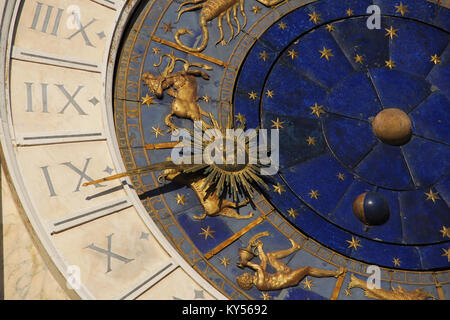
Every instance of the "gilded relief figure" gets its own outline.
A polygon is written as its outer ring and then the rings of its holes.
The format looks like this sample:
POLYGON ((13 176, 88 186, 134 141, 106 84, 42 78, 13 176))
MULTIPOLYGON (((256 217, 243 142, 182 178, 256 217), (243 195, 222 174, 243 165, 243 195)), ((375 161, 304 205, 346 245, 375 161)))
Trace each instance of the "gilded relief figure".
MULTIPOLYGON (((260 260, 260 265, 250 261, 253 257, 247 249, 240 251, 241 262, 238 266, 252 268, 256 273, 245 273, 235 278, 238 284, 243 290, 249 290, 254 286, 261 291, 278 290, 296 286, 307 276, 319 278, 326 277, 338 277, 344 273, 343 267, 336 271, 323 270, 307 266, 300 267, 296 269, 292 269, 279 260, 290 255, 300 249, 300 245, 293 240, 289 239, 292 245, 291 248, 278 251, 265 253, 263 249, 263 243, 259 240, 255 241, 253 245, 257 250, 257 254, 260 260), (269 273, 265 270, 268 262, 276 271, 275 273, 269 273)), ((250 247, 253 244, 249 243, 250 247)))
MULTIPOLYGON (((182 3, 177 11, 179 12, 177 22, 178 22, 182 14, 186 12, 201 9, 199 22, 203 35, 203 39, 201 43, 198 47, 190 47, 182 43, 180 39, 181 36, 187 34, 194 34, 189 29, 181 28, 175 33, 175 40, 178 45, 184 49, 191 52, 201 52, 206 48, 209 40, 209 31, 207 27, 207 23, 217 18, 220 37, 216 44, 221 43, 224 45, 228 43, 241 32, 241 25, 237 13, 238 8, 244 18, 244 22, 242 28, 245 28, 247 21, 247 17, 244 8, 244 0, 190 0, 182 3), (230 37, 228 41, 224 41, 223 18, 226 14, 227 24, 230 30, 230 37), (233 18, 237 26, 236 34, 234 33, 234 29, 231 20, 231 14, 233 11, 233 18), (182 8, 189 4, 196 4, 193 6, 182 9, 182 8)), ((256 0, 267 7, 277 5, 284 0, 256 0)))
POLYGON ((209 117, 208 113, 202 110, 198 102, 198 91, 196 77, 201 77, 206 80, 210 78, 206 71, 191 69, 193 67, 201 68, 205 70, 213 70, 210 66, 199 63, 190 63, 185 59, 175 57, 173 51, 169 54, 165 54, 161 55, 159 63, 153 66, 158 67, 162 64, 163 57, 169 57, 169 63, 161 74, 157 76, 147 72, 143 74, 143 80, 151 92, 161 99, 164 91, 174 98, 171 108, 171 112, 165 119, 165 124, 170 128, 169 132, 178 129, 172 120, 173 115, 182 118, 189 119, 193 121, 201 121, 206 127, 210 127, 203 121, 203 116, 209 117), (177 61, 184 62, 184 66, 183 71, 173 72, 177 61))
POLYGON ((356 287, 363 289, 366 297, 374 299, 383 300, 426 300, 431 298, 434 299, 436 298, 427 292, 423 291, 423 288, 416 289, 411 291, 407 291, 400 286, 399 284, 397 288, 392 287, 392 290, 380 289, 372 288, 371 290, 368 286, 366 281, 356 278, 352 273, 351 280, 348 286, 349 290, 356 287))
POLYGON ((237 219, 249 219, 253 217, 253 211, 247 215, 240 215, 235 209, 248 204, 249 200, 248 199, 239 203, 235 203, 226 199, 220 199, 217 195, 216 191, 208 195, 207 190, 204 185, 206 178, 200 178, 190 174, 184 174, 176 169, 166 169, 158 179, 161 182, 166 179, 189 187, 194 191, 204 210, 204 213, 200 216, 194 216, 194 219, 199 220, 204 220, 207 216, 212 217, 219 216, 219 215, 237 219))

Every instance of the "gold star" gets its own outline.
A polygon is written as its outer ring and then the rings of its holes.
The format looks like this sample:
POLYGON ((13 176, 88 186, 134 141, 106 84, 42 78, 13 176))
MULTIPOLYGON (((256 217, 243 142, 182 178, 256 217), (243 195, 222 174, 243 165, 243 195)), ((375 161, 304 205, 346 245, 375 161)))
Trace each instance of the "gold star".
POLYGON ((310 135, 307 140, 309 146, 310 145, 315 145, 316 141, 314 137, 310 137, 310 135))
POLYGON ((363 62, 363 56, 362 56, 358 54, 356 54, 356 56, 354 58, 356 63, 360 63, 361 65, 363 62))
POLYGON ((313 198, 317 200, 320 195, 318 191, 319 190, 311 190, 311 192, 309 194, 312 200, 312 198, 313 198))
POLYGON ((406 4, 406 6, 401 3, 403 2, 400 2, 400 4, 394 7, 397 9, 396 12, 397 13, 401 13, 402 17, 405 13, 409 12, 407 8, 408 7, 406 4))
POLYGON ((335 29, 333 25, 329 24, 328 25, 327 23, 326 28, 329 32, 335 31, 335 29))
POLYGON ((445 226, 442 227, 443 229, 439 231, 441 232, 443 237, 449 237, 450 239, 450 228, 446 228, 445 226))
POLYGON ((160 126, 159 126, 156 128, 152 126, 152 129, 154 133, 156 138, 158 138, 159 135, 164 136, 164 134, 162 130, 160 128, 160 126))
POLYGON ((186 197, 183 195, 177 194, 177 196, 175 198, 176 202, 177 200, 177 205, 185 205, 186 197))
POLYGON ((450 261, 450 248, 446 249, 448 250, 444 249, 443 248, 444 254, 441 255, 443 256, 447 256, 448 260, 449 263, 450 261))
POLYGON ((323 46, 323 50, 319 50, 319 53, 321 53, 321 58, 320 56, 321 60, 324 56, 328 62, 329 61, 329 57, 333 57, 333 54, 331 53, 332 49, 327 49, 324 47, 323 46))
POLYGON ((267 60, 268 56, 266 51, 263 51, 259 53, 260 58, 265 62, 267 60))
POLYGON ((172 31, 174 28, 171 23, 163 23, 163 28, 165 33, 172 32, 172 31))
POLYGON ((343 173, 339 173, 337 176, 339 180, 340 180, 344 181, 345 179, 345 175, 343 173))
POLYGON ((268 90, 267 89, 266 94, 268 98, 273 98, 274 94, 274 91, 272 90, 268 90))
POLYGON ((435 64, 437 64, 441 62, 440 57, 439 58, 437 54, 433 55, 435 56, 431 56, 431 60, 429 60, 435 64))
POLYGON ((293 49, 288 51, 288 56, 290 56, 292 60, 298 57, 298 56, 297 52, 293 49))
POLYGON ((152 52, 156 55, 160 53, 160 49, 155 47, 156 48, 152 48, 152 52))
POLYGON ((347 17, 348 16, 354 15, 352 14, 354 13, 352 9, 351 10, 350 8, 346 10, 347 17))
POLYGON ((284 22, 280 22, 278 25, 279 29, 284 30, 288 27, 287 26, 284 22))
POLYGON ((394 266, 400 266, 401 262, 399 258, 394 258, 393 260, 394 266))
POLYGON ((351 296, 351 291, 349 289, 345 289, 345 295, 347 296, 351 296))
POLYGON ((252 91, 253 92, 248 93, 250 99, 252 100, 256 100, 258 97, 256 92, 252 91))
POLYGON ((434 203, 435 203, 437 199, 438 200, 440 199, 438 195, 440 193, 436 192, 433 192, 431 188, 430 189, 429 193, 425 193, 426 196, 427 194, 427 199, 425 200, 432 200, 433 202, 434 203))
POLYGON ((356 251, 358 247, 362 247, 361 243, 360 245, 360 241, 359 239, 355 239, 352 235, 352 240, 350 241, 351 240, 347 240, 345 241, 349 243, 348 249, 349 248, 353 247, 355 250, 356 251))
POLYGON ((312 14, 308 14, 309 18, 310 17, 309 21, 313 21, 315 25, 316 24, 322 19, 320 18, 321 14, 316 13, 315 9, 312 14))
POLYGON ((230 258, 228 258, 224 256, 225 257, 223 257, 220 259, 219 260, 221 265, 223 265, 226 269, 229 264, 230 266, 230 258))
POLYGON ((390 29, 385 28, 385 30, 388 32, 384 35, 387 36, 389 36, 391 39, 392 41, 395 35, 396 36, 398 37, 398 34, 396 32, 400 29, 393 29, 393 26, 391 26, 390 29))
POLYGON ((259 6, 255 5, 252 7, 252 10, 254 14, 259 14, 261 12, 261 8, 259 6))
POLYGON ((284 122, 281 122, 278 117, 276 121, 272 120, 271 120, 273 124, 272 127, 276 128, 278 131, 280 128, 284 128, 283 126, 284 122))
POLYGON ((280 184, 281 183, 277 183, 277 185, 273 185, 274 191, 275 192, 279 194, 280 195, 283 193, 281 192, 285 192, 285 186, 280 184))
POLYGON ((202 232, 200 233, 198 234, 200 235, 204 235, 205 237, 205 239, 206 241, 208 237, 210 237, 214 239, 213 235, 211 234, 215 232, 216 231, 210 230, 210 226, 208 226, 207 229, 201 228, 202 232))
POLYGON ((148 94, 144 97, 142 97, 142 104, 147 104, 148 107, 150 107, 150 105, 154 103, 153 101, 153 97, 148 96, 148 94))
POLYGON ((311 114, 315 114, 318 118, 320 118, 320 114, 322 114, 326 112, 323 110, 323 106, 319 106, 316 102, 315 105, 309 108, 312 110, 311 114))
POLYGON ((385 61, 385 62, 386 65, 384 65, 390 69, 396 68, 395 67, 395 62, 391 59, 387 61, 385 61))
POLYGON ((247 124, 246 123, 246 119, 245 116, 240 113, 236 114, 238 115, 235 115, 237 121, 238 121, 243 125, 247 124))
POLYGON ((261 298, 263 298, 263 300, 270 300, 271 296, 270 297, 269 293, 265 292, 263 292, 261 298))
POLYGON ((295 219, 298 214, 296 210, 292 208, 287 211, 290 217, 291 217, 295 219))
POLYGON ((310 291, 313 286, 314 288, 314 285, 312 281, 313 280, 310 280, 306 277, 303 283, 304 284, 304 288, 308 288, 310 291))
POLYGON ((209 96, 205 95, 202 97, 202 99, 204 102, 209 103, 211 99, 209 96))

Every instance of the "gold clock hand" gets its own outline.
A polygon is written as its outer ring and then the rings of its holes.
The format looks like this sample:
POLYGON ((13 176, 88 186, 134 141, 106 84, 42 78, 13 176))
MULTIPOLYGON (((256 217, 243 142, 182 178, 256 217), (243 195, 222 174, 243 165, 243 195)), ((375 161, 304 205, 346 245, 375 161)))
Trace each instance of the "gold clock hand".
POLYGON ((167 149, 178 147, 176 146, 181 147, 184 145, 180 142, 176 142, 171 142, 155 144, 148 144, 144 145, 144 148, 147 150, 167 149))
POLYGON ((127 171, 126 172, 113 175, 96 180, 89 182, 83 184, 84 187, 97 184, 104 182, 115 180, 120 178, 136 174, 140 174, 144 173, 168 169, 177 169, 181 171, 189 168, 194 165, 180 164, 176 164, 171 161, 166 161, 164 162, 158 163, 143 167, 127 171))

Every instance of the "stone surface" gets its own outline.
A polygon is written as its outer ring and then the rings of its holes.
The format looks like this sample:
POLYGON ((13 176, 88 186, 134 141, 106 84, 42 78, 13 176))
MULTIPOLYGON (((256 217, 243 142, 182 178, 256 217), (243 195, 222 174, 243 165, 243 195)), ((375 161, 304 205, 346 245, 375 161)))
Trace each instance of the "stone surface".
POLYGON ((2 218, 3 230, 3 235, 1 241, 3 241, 4 273, 4 298, 8 300, 28 300, 43 299, 47 300, 60 299, 69 299, 64 291, 54 278, 33 242, 29 234, 23 218, 19 213, 18 208, 12 197, 10 188, 4 175, 4 171, 2 168, 1 177, 2 218))

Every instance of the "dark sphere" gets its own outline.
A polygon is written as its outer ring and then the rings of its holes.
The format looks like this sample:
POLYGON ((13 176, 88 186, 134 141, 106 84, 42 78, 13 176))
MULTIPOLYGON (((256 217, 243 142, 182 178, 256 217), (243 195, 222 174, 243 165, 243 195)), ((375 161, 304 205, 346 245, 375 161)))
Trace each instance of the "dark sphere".
POLYGON ((378 226, 383 224, 387 222, 389 218, 390 214, 388 203, 384 196, 378 193, 374 192, 367 192, 359 195, 354 201, 352 207, 354 215, 363 223, 368 226, 378 226))

